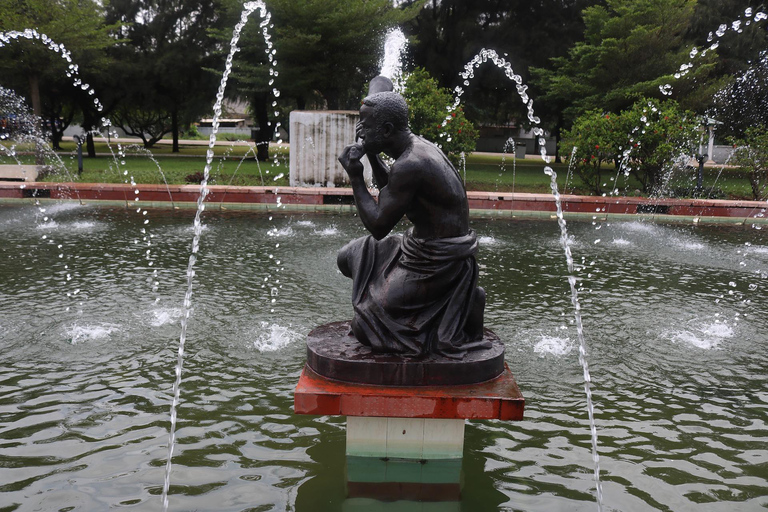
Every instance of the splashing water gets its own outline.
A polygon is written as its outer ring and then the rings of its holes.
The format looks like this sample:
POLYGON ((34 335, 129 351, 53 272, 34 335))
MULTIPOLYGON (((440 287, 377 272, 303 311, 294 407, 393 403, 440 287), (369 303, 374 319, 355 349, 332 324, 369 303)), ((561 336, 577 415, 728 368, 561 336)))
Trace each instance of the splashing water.
POLYGON ((407 45, 407 40, 404 34, 398 27, 389 31, 386 36, 384 47, 384 56, 380 65, 380 75, 390 79, 394 82, 396 92, 400 92, 402 72, 402 57, 407 45))
POLYGON ((566 337, 565 338, 561 337, 542 335, 540 340, 535 344, 533 349, 535 353, 542 355, 550 354, 556 356, 563 356, 569 354, 573 347, 570 339, 566 337))
MULTIPOLYGON (((694 47, 689 51, 689 62, 682 64, 677 72, 673 75, 675 79, 679 79, 687 75, 694 66, 694 61, 705 57, 709 51, 714 51, 719 47, 720 43, 719 39, 723 37, 729 30, 738 33, 743 33, 743 27, 751 25, 753 23, 759 23, 768 18, 768 13, 761 11, 756 11, 752 7, 746 8, 742 16, 728 24, 722 24, 713 32, 709 32, 707 39, 708 47, 701 49, 694 47)), ((663 95, 670 96, 674 93, 672 84, 664 84, 659 86, 659 90, 663 95)))
POLYGON ((253 343, 254 348, 261 352, 272 352, 277 351, 287 346, 292 342, 300 338, 300 334, 288 327, 282 326, 278 324, 271 324, 262 321, 260 329, 261 333, 253 343))
POLYGON ((120 326, 111 324, 100 324, 98 325, 71 325, 65 330, 65 334, 69 342, 74 345, 90 341, 101 340, 109 337, 112 333, 120 330, 120 326))
MULTIPOLYGON (((156 168, 162 179, 166 189, 172 208, 175 208, 175 204, 173 198, 166 176, 160 164, 154 156, 152 152, 142 146, 133 144, 126 147, 125 150, 133 151, 134 153, 143 155, 155 164, 156 168)), ((99 135, 103 136, 99 131, 99 135)))
MULTIPOLYGON (((41 128, 41 119, 29 110, 23 98, 17 95, 14 91, 0 87, 0 113, 14 113, 15 117, 11 123, 10 129, 0 135, 0 155, 4 154, 20 166, 23 176, 27 178, 25 169, 18 157, 15 144, 34 143, 36 155, 41 157, 38 168, 46 161, 54 163, 49 167, 58 170, 63 170, 69 177, 70 181, 74 181, 71 174, 64 164, 59 155, 47 147, 45 134, 41 128)), ((48 244, 57 246, 59 260, 64 272, 66 296, 73 301, 80 292, 80 289, 75 289, 75 283, 68 263, 69 259, 64 243, 56 243, 51 232, 58 231, 59 225, 54 218, 54 214, 63 210, 58 206, 42 206, 37 198, 34 204, 38 212, 36 229, 47 231, 41 238, 48 244)), ((80 204, 83 204, 76 189, 76 196, 80 204)), ((64 311, 70 311, 70 306, 66 306, 64 311)), ((23 184, 19 187, 23 189, 27 186, 23 184)), ((3 37, 0 33, 0 42, 3 37)))
POLYGON ((689 328, 685 330, 675 332, 670 335, 668 335, 673 342, 682 343, 699 349, 708 350, 714 350, 718 349, 721 342, 729 338, 732 338, 734 334, 733 328, 725 323, 715 322, 689 328))
POLYGON ((12 42, 20 39, 35 40, 42 42, 47 48, 57 53, 69 64, 67 74, 68 77, 73 78, 73 85, 81 90, 86 91, 88 95, 94 96, 93 103, 99 112, 103 112, 103 106, 97 97, 95 97, 95 90, 88 84, 83 82, 79 75, 79 66, 73 62, 70 52, 62 44, 58 44, 49 37, 33 29, 26 29, 23 31, 11 31, 0 34, 0 48, 4 47, 12 42))
POLYGON ((570 156, 568 160, 568 165, 565 183, 564 186, 564 193, 567 193, 568 183, 573 177, 573 173, 575 165, 575 157, 578 147, 574 146, 572 149, 570 156))
POLYGON ((315 234, 319 236, 335 236, 339 234, 339 229, 335 226, 331 226, 329 227, 324 228, 321 230, 315 230, 314 233, 315 234))
MULTIPOLYGON (((170 427, 166 468, 162 496, 163 512, 167 511, 169 503, 168 496, 172 466, 173 451, 175 446, 177 409, 180 399, 180 389, 187 329, 192 310, 192 288, 195 272, 194 268, 203 228, 201 216, 205 208, 204 202, 209 190, 207 186, 214 154, 214 148, 221 117, 224 94, 233 63, 234 56, 238 49, 237 45, 241 33, 251 14, 258 9, 262 18, 260 25, 267 47, 266 51, 270 65, 270 76, 276 76, 274 56, 276 52, 272 47, 268 30, 272 17, 261 0, 245 3, 239 23, 234 28, 223 76, 216 97, 212 127, 203 178, 200 185, 200 192, 197 203, 197 209, 194 221, 194 233, 187 271, 187 287, 184 300, 174 385, 170 416, 170 427)), ((276 97, 280 96, 279 90, 275 88, 272 93, 276 97)), ((270 85, 274 82, 271 78, 270 85)))
MULTIPOLYGON (((584 386, 587 402, 587 406, 591 432, 592 444, 592 453, 594 465, 598 511, 602 512, 602 489, 600 480, 599 457, 597 450, 598 438, 594 417, 594 408, 592 398, 590 374, 586 357, 587 349, 584 337, 582 319, 577 287, 577 277, 569 275, 568 280, 571 291, 571 301, 574 308, 574 315, 579 343, 579 361, 582 365, 584 378, 584 386)), ((547 167, 543 170, 551 179, 550 185, 556 205, 556 214, 561 233, 560 241, 565 253, 569 274, 574 274, 574 264, 567 232, 566 223, 564 217, 556 180, 557 174, 552 168, 547 167)))
POLYGON ((510 137, 505 142, 502 149, 502 160, 501 160, 499 176, 501 178, 506 169, 506 158, 511 147, 512 153, 512 199, 511 208, 514 204, 515 185, 516 177, 516 158, 515 147, 516 143, 514 138, 510 137))
MULTIPOLYGON (((544 131, 540 126, 541 119, 534 114, 533 101, 527 93, 528 86, 523 83, 522 76, 514 72, 510 63, 493 50, 484 48, 464 66, 464 71, 460 72, 460 76, 463 80, 463 87, 461 85, 454 88, 454 104, 447 106, 448 114, 441 125, 444 129, 451 118, 451 113, 460 105, 461 97, 465 91, 464 87, 470 86, 470 81, 474 76, 474 71, 485 63, 490 62, 502 70, 508 78, 517 84, 516 88, 522 102, 527 107, 527 119, 534 125, 533 132, 538 139, 541 156, 545 163, 550 163, 550 158, 546 153, 546 141, 544 137, 544 131)), ((442 133, 439 137, 444 137, 447 133, 442 133)))

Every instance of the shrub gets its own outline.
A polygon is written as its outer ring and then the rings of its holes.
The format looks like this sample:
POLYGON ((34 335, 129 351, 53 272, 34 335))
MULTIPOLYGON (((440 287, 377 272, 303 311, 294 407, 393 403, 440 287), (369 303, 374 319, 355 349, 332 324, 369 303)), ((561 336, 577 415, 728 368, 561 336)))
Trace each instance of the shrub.
POLYGON ((768 199, 766 188, 768 184, 768 128, 762 125, 745 129, 745 138, 735 139, 731 142, 737 147, 730 162, 740 167, 743 171, 747 172, 751 187, 753 198, 757 200, 768 199))
POLYGON ((437 81, 430 76, 427 71, 421 68, 417 68, 405 79, 405 90, 403 95, 409 107, 409 122, 410 128, 415 134, 420 135, 438 145, 451 160, 456 164, 461 153, 468 154, 475 150, 478 132, 470 121, 466 119, 463 109, 460 107, 449 113, 448 108, 454 102, 449 89, 440 87, 437 81))
POLYGON ((642 99, 620 114, 607 113, 596 110, 588 112, 576 119, 572 128, 564 133, 560 148, 563 153, 570 153, 573 147, 577 147, 571 164, 575 172, 596 193, 600 194, 603 172, 612 159, 626 174, 631 174, 641 183, 643 193, 660 193, 666 175, 672 168, 679 157, 691 154, 701 138, 699 123, 694 114, 680 109, 674 101, 659 101, 651 99, 642 99))
POLYGON ((617 132, 625 138, 619 151, 623 151, 622 157, 626 163, 625 171, 634 175, 643 186, 643 192, 661 194, 664 175, 671 169, 678 158, 684 155, 691 155, 698 146, 702 133, 699 129, 700 124, 695 114, 680 109, 675 101, 669 100, 661 102, 651 99, 642 99, 620 115, 620 122, 617 132))
POLYGON ((188 140, 201 140, 208 138, 204 136, 199 132, 197 125, 193 124, 189 124, 191 125, 181 134, 181 138, 188 140))
POLYGON ((616 134, 618 121, 616 115, 593 109, 578 118, 570 130, 564 132, 560 145, 560 151, 570 155, 569 166, 594 193, 598 194, 602 192, 603 171, 606 170, 606 164, 610 164, 615 158, 618 150, 617 143, 622 138, 616 134))
POLYGON ((195 173, 185 176, 184 181, 188 183, 196 184, 200 184, 203 181, 204 177, 204 173, 200 171, 195 172, 195 173))

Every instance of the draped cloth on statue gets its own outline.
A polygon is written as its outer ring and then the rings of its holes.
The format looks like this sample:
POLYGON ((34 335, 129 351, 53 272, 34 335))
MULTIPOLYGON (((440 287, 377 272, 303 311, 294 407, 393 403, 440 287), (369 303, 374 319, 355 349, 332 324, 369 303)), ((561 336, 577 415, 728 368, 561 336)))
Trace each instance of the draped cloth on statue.
POLYGON ((413 237, 410 229, 403 235, 390 236, 379 241, 369 235, 352 241, 339 252, 339 266, 344 274, 353 279, 352 301, 355 315, 352 324, 352 330, 357 339, 375 351, 417 356, 433 352, 452 358, 461 358, 470 350, 490 346, 479 336, 471 337, 464 329, 471 309, 479 272, 475 257, 478 245, 474 230, 464 236, 438 239, 420 239, 413 237))

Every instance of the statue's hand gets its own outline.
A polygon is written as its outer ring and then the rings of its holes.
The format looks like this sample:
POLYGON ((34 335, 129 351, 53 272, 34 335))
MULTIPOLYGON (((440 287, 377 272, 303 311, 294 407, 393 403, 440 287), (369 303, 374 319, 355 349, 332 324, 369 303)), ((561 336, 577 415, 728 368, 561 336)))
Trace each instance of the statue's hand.
POLYGON ((365 153, 362 144, 352 144, 347 146, 346 146, 342 153, 338 158, 338 159, 342 166, 350 177, 362 176, 364 167, 360 160, 365 153))

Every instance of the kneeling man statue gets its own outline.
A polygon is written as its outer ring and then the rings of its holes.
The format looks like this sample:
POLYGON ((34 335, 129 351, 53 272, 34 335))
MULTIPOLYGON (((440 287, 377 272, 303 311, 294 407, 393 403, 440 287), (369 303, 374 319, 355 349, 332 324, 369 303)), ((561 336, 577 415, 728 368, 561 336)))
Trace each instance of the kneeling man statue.
POLYGON ((351 329, 358 341, 379 353, 394 353, 412 357, 436 354, 455 359, 462 359, 468 351, 489 348, 491 343, 483 340, 483 314, 486 294, 478 284, 478 266, 475 259, 478 244, 476 234, 469 227, 469 210, 466 192, 458 172, 438 146, 410 132, 408 125, 408 107, 402 96, 392 91, 391 82, 381 76, 372 81, 369 95, 364 99, 356 129, 359 142, 347 146, 338 159, 349 176, 359 216, 370 235, 351 241, 338 253, 338 265, 342 273, 353 280, 352 298, 354 313, 351 329), (362 155, 367 155, 379 190, 378 201, 369 192, 363 176, 362 155), (413 224, 404 234, 387 236, 404 215, 413 224), (388 167, 381 158, 381 152, 395 161, 388 167))

